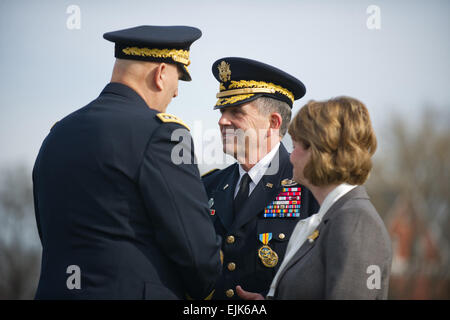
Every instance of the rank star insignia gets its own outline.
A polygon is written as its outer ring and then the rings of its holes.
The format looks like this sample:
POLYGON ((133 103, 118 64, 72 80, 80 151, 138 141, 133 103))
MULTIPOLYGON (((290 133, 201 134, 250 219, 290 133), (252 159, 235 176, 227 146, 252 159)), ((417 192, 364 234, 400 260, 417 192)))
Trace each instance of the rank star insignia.
POLYGON ((231 71, 230 66, 227 62, 223 61, 218 65, 219 75, 219 77, 222 82, 226 82, 230 80, 231 78, 231 71))

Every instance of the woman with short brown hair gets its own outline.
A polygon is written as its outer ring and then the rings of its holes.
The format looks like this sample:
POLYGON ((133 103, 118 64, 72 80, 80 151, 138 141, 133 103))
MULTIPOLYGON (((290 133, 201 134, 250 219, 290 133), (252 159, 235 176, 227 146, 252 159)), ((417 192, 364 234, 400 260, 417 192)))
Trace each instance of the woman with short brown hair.
POLYGON ((288 131, 293 141, 310 147, 311 158, 308 164, 304 169, 305 176, 311 184, 318 186, 346 183, 357 185, 363 184, 366 180, 372 167, 371 156, 375 153, 377 142, 371 123, 367 108, 358 100, 347 97, 341 97, 322 102, 311 101, 300 110, 291 123, 288 131))
MULTIPOLYGON (((321 102, 310 101, 297 114, 288 128, 295 147, 290 157, 294 169, 294 180, 309 188, 320 205, 319 212, 306 219, 299 221, 294 230, 288 245, 285 257, 271 285, 268 297, 276 299, 387 299, 392 254, 390 239, 383 222, 370 201, 366 191, 362 185, 367 179, 372 168, 371 157, 377 148, 377 141, 371 123, 368 111, 363 103, 351 97, 340 97, 321 102)), ((243 299, 262 299, 262 295, 247 292, 238 286, 237 292, 243 299)))

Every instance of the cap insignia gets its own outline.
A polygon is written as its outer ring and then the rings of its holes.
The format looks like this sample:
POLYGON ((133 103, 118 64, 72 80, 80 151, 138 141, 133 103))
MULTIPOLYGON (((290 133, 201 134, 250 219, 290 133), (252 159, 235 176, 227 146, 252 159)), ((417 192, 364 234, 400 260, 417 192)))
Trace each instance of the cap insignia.
POLYGON ((226 82, 230 80, 231 78, 231 71, 230 66, 227 62, 223 61, 218 65, 219 75, 219 77, 222 82, 226 82))

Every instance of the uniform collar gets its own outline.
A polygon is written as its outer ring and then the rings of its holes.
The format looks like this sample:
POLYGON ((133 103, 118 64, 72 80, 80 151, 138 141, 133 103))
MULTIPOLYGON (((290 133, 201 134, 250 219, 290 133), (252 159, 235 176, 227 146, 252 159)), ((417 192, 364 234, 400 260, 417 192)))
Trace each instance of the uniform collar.
MULTIPOLYGON (((131 100, 135 102, 135 105, 141 106, 145 106, 146 108, 150 108, 149 107, 143 98, 134 90, 128 86, 124 84, 116 82, 111 82, 106 85, 104 89, 102 90, 101 95, 106 94, 113 94, 121 96, 131 100)), ((129 104, 132 105, 134 104, 129 104)))
POLYGON ((264 175, 268 168, 278 151, 281 143, 280 142, 268 153, 247 172, 242 167, 240 163, 239 166, 239 173, 240 177, 238 182, 238 184, 244 174, 248 173, 250 177, 252 182, 256 185, 258 184, 261 179, 264 175))

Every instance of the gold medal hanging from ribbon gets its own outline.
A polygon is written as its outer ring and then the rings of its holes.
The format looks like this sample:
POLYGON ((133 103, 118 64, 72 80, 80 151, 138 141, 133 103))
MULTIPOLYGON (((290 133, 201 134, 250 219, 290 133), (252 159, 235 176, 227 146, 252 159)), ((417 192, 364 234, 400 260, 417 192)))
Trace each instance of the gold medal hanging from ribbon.
POLYGON ((264 245, 260 247, 258 251, 258 255, 262 262, 264 266, 271 268, 276 266, 278 262, 278 256, 276 252, 272 250, 268 244, 269 242, 272 238, 272 233, 263 233, 259 235, 259 239, 263 244, 264 245))

